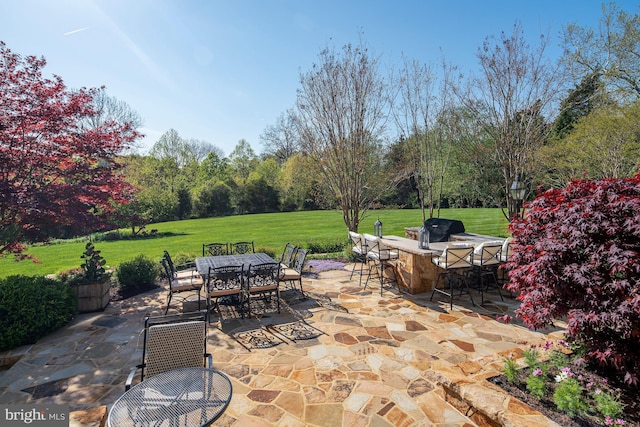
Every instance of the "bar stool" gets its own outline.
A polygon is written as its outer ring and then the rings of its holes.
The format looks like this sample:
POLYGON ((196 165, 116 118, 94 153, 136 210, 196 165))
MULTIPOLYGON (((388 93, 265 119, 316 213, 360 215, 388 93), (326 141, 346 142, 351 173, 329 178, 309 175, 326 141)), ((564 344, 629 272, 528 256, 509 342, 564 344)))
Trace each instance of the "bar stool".
POLYGON ((474 249, 473 258, 473 262, 476 272, 481 295, 481 305, 484 305, 484 292, 492 287, 496 289, 502 301, 504 300, 500 289, 500 285, 497 278, 496 271, 501 261, 502 241, 494 241, 492 242, 483 242, 474 249), (490 279, 485 284, 485 278, 490 279))
POLYGON ((367 255, 368 251, 366 242, 364 238, 361 234, 351 231, 348 233, 353 245, 352 247, 352 251, 354 255, 354 263, 350 277, 350 281, 355 273, 356 263, 360 263, 360 271, 359 286, 361 286, 362 277, 363 273, 364 266, 367 262, 367 255))
MULTIPOLYGON (((368 250, 367 255, 367 260, 373 262, 373 270, 380 280, 380 294, 382 295, 385 278, 384 272, 390 266, 393 273, 393 278, 387 277, 387 283, 395 283, 400 293, 399 284, 396 275, 394 266, 390 264, 390 261, 398 260, 398 252, 386 247, 382 241, 378 237, 367 234, 363 234, 366 246, 368 250)), ((365 284, 364 289, 366 289, 369 280, 371 276, 372 269, 370 268, 365 284)))
POLYGON ((457 244, 459 245, 446 247, 440 256, 432 258, 432 262, 438 267, 444 270, 439 274, 435 283, 430 300, 432 300, 435 293, 437 292, 449 297, 450 303, 450 310, 452 309, 453 301, 454 283, 460 288, 460 297, 465 289, 470 297, 473 305, 475 306, 467 281, 467 273, 471 272, 473 267, 473 246, 464 244, 457 244), (442 288, 437 288, 442 278, 442 288), (445 280, 447 285, 445 287, 445 280))

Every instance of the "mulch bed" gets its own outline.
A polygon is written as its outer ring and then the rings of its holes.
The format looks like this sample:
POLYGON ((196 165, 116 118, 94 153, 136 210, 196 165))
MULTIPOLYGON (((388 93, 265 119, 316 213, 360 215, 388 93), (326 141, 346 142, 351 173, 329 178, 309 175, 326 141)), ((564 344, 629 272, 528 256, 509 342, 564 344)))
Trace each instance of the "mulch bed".
MULTIPOLYGON (((523 375, 519 384, 514 384, 509 382, 504 375, 489 378, 489 381, 499 386, 509 394, 530 406, 531 408, 540 412, 548 418, 554 421, 564 427, 597 427, 603 425, 600 418, 592 417, 577 417, 571 418, 567 414, 557 411, 553 399, 552 392, 548 399, 539 400, 528 393, 525 384, 526 379, 523 375)), ((639 389, 631 389, 623 386, 613 387, 619 392, 621 400, 625 405, 623 418, 625 422, 625 426, 640 426, 640 402, 637 397, 639 389)), ((601 383, 603 378, 589 370, 589 375, 595 378, 599 378, 601 383)))

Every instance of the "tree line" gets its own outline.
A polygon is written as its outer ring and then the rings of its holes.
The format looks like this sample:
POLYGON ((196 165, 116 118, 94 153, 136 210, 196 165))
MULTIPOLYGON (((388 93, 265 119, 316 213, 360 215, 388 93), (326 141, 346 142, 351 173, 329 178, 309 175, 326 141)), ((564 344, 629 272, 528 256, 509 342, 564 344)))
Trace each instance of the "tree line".
POLYGON ((564 56, 556 60, 547 56, 549 38, 542 35, 532 45, 517 22, 511 32, 487 37, 477 50, 480 73, 467 78, 444 60, 437 67, 404 57, 399 69, 383 70, 379 58, 364 42, 339 48, 329 46, 320 51, 316 65, 301 74, 296 103, 262 132, 263 153, 258 157, 244 139, 227 158, 212 146, 206 158, 199 159, 197 153, 203 153, 203 145, 180 139, 173 129, 161 137, 148 156, 128 159, 138 171, 168 171, 155 184, 172 190, 159 196, 147 179, 142 186, 147 193, 146 204, 151 220, 307 209, 341 208, 347 228, 355 230, 367 210, 376 207, 422 208, 424 218, 436 216, 442 207, 504 207, 506 216, 511 217, 517 208, 509 189, 516 178, 522 180, 531 198, 537 187, 562 187, 572 179, 632 176, 638 168, 639 18, 611 4, 604 6, 599 28, 585 28, 571 23, 563 29, 564 56))
POLYGON ((530 199, 538 186, 559 188, 575 178, 609 178, 631 176, 637 172, 639 154, 640 18, 611 3, 602 6, 603 13, 597 29, 570 24, 563 29, 562 58, 548 57, 548 36, 542 35, 531 42, 517 21, 510 32, 487 37, 477 49, 478 73, 468 76, 444 59, 435 66, 404 57, 397 69, 382 69, 381 58, 362 40, 339 48, 328 46, 320 51, 315 65, 301 73, 295 103, 260 135, 263 151, 258 155, 244 139, 227 155, 207 141, 185 139, 173 128, 164 133, 145 156, 133 152, 141 119, 121 101, 109 97, 103 89, 76 92, 65 88, 61 80, 46 80, 39 74, 45 59, 21 58, 2 44, 2 74, 19 77, 0 80, 3 108, 0 119, 0 154, 14 162, 2 162, 0 213, 4 250, 17 247, 14 242, 75 235, 97 227, 130 227, 135 233, 151 222, 238 214, 315 209, 340 209, 347 229, 355 231, 369 208, 421 208, 424 218, 436 216, 443 207, 503 207, 506 216, 511 218, 518 207, 509 190, 516 177, 524 184, 530 199), (59 207, 52 210, 29 208, 20 195, 46 193, 50 199, 61 194, 42 191, 52 184, 70 189, 86 184, 94 172, 114 182, 92 187, 92 196, 74 197, 76 214, 64 222, 54 215, 59 207), (48 161, 33 162, 19 174, 17 166, 33 142, 40 142, 31 152, 40 154, 45 146, 51 149, 48 161), (44 106, 58 105, 58 111, 46 110, 38 120, 26 119, 31 96, 44 106), (48 91, 27 92, 27 86, 34 81, 56 87, 60 97, 55 101, 48 91), (83 156, 69 135, 94 148, 83 156), (41 133, 52 121, 61 125, 57 132, 41 133), (19 80, 26 69, 37 70, 28 82, 19 80), (105 186, 111 185, 111 195, 105 194, 105 186), (80 92, 86 98, 72 100, 80 92), (85 110, 72 109, 80 103, 85 110))

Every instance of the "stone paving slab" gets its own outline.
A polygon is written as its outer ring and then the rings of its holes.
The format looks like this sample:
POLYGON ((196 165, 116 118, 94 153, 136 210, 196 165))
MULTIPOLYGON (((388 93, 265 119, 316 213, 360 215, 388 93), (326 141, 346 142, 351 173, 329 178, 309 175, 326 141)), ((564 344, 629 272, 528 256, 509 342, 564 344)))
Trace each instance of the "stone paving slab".
MULTIPOLYGON (((303 278, 305 297, 295 290, 283 290, 281 312, 277 313, 274 302, 256 300, 252 304, 253 319, 242 319, 232 306, 222 306, 223 319, 212 316, 207 346, 214 359, 214 367, 226 373, 232 381, 233 395, 229 407, 215 425, 228 426, 305 426, 413 426, 432 425, 463 426, 484 425, 489 419, 504 425, 554 425, 550 421, 491 386, 484 379, 499 374, 502 358, 510 354, 519 355, 529 345, 559 338, 562 330, 532 332, 518 325, 506 325, 496 321, 495 317, 514 309, 515 301, 489 294, 484 307, 472 306, 467 295, 456 301, 451 311, 447 301, 429 301, 430 295, 407 295, 386 286, 381 297, 379 285, 359 286, 357 275, 350 281, 351 264, 341 270, 334 270, 303 278)), ((95 416, 101 407, 109 407, 124 391, 124 382, 131 368, 140 362, 142 351, 142 328, 145 316, 163 314, 167 289, 159 289, 121 302, 111 302, 104 312, 79 315, 66 327, 30 346, 19 349, 19 361, 8 370, 0 371, 0 403, 66 403, 74 411, 87 411, 95 416)), ((15 352, 0 357, 16 357, 15 352)))

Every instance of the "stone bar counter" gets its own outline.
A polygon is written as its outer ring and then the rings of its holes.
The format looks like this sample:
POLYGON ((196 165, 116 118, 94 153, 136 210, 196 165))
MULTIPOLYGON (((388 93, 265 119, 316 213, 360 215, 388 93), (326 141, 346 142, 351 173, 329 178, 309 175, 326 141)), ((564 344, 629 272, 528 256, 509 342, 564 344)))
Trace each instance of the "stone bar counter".
POLYGON ((434 265, 431 260, 432 256, 439 256, 450 243, 469 243, 473 245, 486 241, 504 240, 503 238, 467 233, 451 234, 449 242, 433 242, 429 244, 429 249, 422 249, 418 248, 417 231, 412 234, 413 228, 404 229, 408 237, 403 237, 390 235, 382 237, 383 244, 398 251, 399 255, 395 265, 395 273, 400 285, 401 289, 411 294, 431 292, 439 274, 442 270, 434 265))

